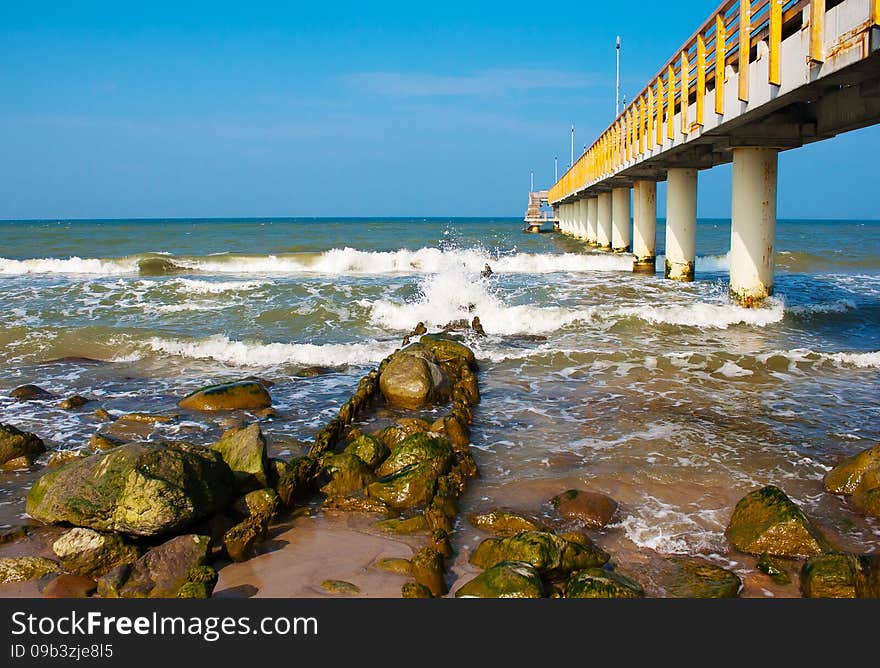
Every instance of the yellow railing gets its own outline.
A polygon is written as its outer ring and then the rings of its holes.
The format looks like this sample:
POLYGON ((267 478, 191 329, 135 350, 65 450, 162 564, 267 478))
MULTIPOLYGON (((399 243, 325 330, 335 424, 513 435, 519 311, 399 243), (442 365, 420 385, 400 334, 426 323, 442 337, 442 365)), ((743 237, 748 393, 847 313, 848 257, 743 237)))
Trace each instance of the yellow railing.
MULTIPOLYGON (((824 59, 823 39, 825 0, 725 0, 631 102, 615 120, 568 170, 549 191, 549 202, 555 203, 595 182, 613 175, 625 164, 637 159, 676 136, 674 116, 682 111, 679 132, 686 137, 703 126, 705 94, 715 90, 714 113, 724 114, 723 83, 727 66, 734 66, 739 73, 737 94, 740 101, 748 102, 750 91, 748 66, 758 42, 766 41, 769 48, 768 84, 779 86, 781 82, 780 48, 784 34, 799 17, 806 6, 810 5, 810 59, 820 64, 824 59), (693 121, 688 111, 694 103, 693 121)), ((871 0, 874 22, 880 26, 880 0, 871 0)))

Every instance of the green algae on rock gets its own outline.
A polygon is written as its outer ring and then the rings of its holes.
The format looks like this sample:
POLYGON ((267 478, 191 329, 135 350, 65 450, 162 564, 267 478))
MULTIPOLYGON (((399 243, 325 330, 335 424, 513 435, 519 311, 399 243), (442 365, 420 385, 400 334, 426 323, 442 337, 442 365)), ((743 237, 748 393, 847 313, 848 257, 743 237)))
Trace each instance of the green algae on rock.
POLYGON ((177 403, 182 408, 201 411, 241 410, 255 410, 269 408, 272 404, 271 396, 265 387, 261 383, 253 381, 240 381, 215 385, 202 388, 188 395, 177 403))
POLYGON ((44 442, 34 434, 20 430, 14 426, 0 423, 0 466, 19 460, 26 466, 32 465, 35 459, 46 450, 44 442))
POLYGON ((439 333, 437 334, 424 334, 419 340, 419 344, 429 351, 440 364, 455 361, 462 361, 472 369, 476 369, 476 363, 474 353, 470 348, 454 338, 446 334, 439 333))
POLYGON ((387 458, 390 453, 389 448, 379 439, 371 435, 361 434, 347 445, 343 452, 357 456, 373 470, 377 467, 387 458))
POLYGON ((800 584, 803 595, 808 598, 856 598, 855 577, 853 558, 849 555, 843 554, 827 554, 809 558, 802 567, 800 584))
POLYGON ((413 463, 396 472, 378 479, 367 487, 367 492, 370 497, 378 499, 391 508, 398 509, 410 508, 429 503, 435 492, 437 484, 437 474, 434 467, 431 463, 413 463))
POLYGON ((833 494, 850 495, 859 487, 865 474, 872 470, 880 471, 880 444, 861 452, 840 462, 824 476, 824 488, 833 494))
POLYGON ((360 588, 356 585, 347 581, 337 580, 328 580, 321 582, 321 587, 331 593, 347 595, 356 595, 361 593, 360 588))
POLYGON ((52 546, 53 551, 66 571, 79 575, 94 578, 98 577, 117 566, 136 561, 140 555, 140 551, 134 546, 126 543, 119 534, 99 532, 92 529, 77 527, 67 532, 55 541, 52 546))
POLYGON ((538 523, 523 515, 510 511, 499 509, 495 509, 484 513, 475 513, 468 516, 468 520, 474 527, 497 536, 512 536, 524 531, 540 530, 538 523))
POLYGON ((446 374, 436 362, 429 350, 420 344, 412 344, 391 356, 379 379, 379 387, 386 401, 392 405, 410 409, 416 409, 445 400, 448 395, 448 379, 446 374))
POLYGON ((742 585, 741 579, 731 571, 698 557, 676 557, 668 560, 670 569, 665 578, 664 587, 667 596, 675 598, 732 598, 737 597, 742 585))
POLYGON ((517 561, 529 563, 543 574, 552 572, 564 574, 577 570, 604 565, 609 560, 609 555, 590 542, 586 545, 570 542, 559 536, 545 531, 527 531, 505 538, 484 540, 471 555, 469 562, 481 568, 489 568, 504 561, 517 561))
POLYGON ((401 589, 401 596, 405 599, 428 599, 433 598, 431 591, 423 585, 415 582, 408 582, 403 585, 401 589))
POLYGON ((426 547, 417 551, 413 556, 410 562, 410 572, 416 582, 428 588, 435 597, 443 596, 448 590, 445 582, 444 573, 443 557, 434 548, 426 547))
POLYGON ((455 592, 455 598, 542 598, 544 594, 544 587, 539 573, 530 563, 518 561, 503 561, 489 568, 482 573, 466 583, 455 592))
POLYGON ((436 436, 426 432, 420 432, 407 437, 393 448, 390 454, 376 471, 379 476, 387 476, 398 472, 412 464, 429 464, 437 476, 441 475, 447 472, 452 461, 453 453, 450 443, 446 438, 436 436))
POLYGON ((60 572, 61 568, 57 562, 47 558, 31 556, 21 557, 0 557, 0 584, 12 583, 38 579, 48 574, 60 572))
POLYGON ((242 493, 267 487, 269 483, 269 477, 266 441, 258 424, 252 424, 246 427, 238 427, 227 430, 211 448, 219 453, 234 474, 238 488, 242 493))
POLYGON ((223 536, 223 545, 227 555, 232 561, 241 562, 248 560, 254 555, 254 549, 256 544, 265 540, 271 518, 269 514, 253 514, 226 531, 223 536))
POLYGON ((775 556, 790 557, 806 557, 821 554, 832 549, 829 543, 798 506, 788 498, 782 490, 774 486, 768 486, 748 494, 737 503, 727 529, 727 536, 731 544, 740 551, 759 555, 765 553, 775 556))
POLYGON ((323 460, 323 472, 331 479, 320 490, 329 496, 344 496, 365 489, 376 477, 370 467, 356 455, 345 452, 339 454, 325 456, 323 460))
POLYGON ((218 453, 205 448, 181 444, 132 443, 76 461, 45 473, 35 483, 27 495, 26 510, 33 518, 46 523, 68 523, 101 531, 114 531, 139 536, 156 536, 175 532, 225 507, 234 493, 234 479, 231 471, 218 453))
POLYGON ((791 579, 787 569, 782 559, 765 553, 758 558, 755 568, 767 575, 777 584, 784 585, 790 583, 791 579))
POLYGON ((566 587, 566 597, 571 598, 616 598, 623 599, 640 598, 644 596, 644 590, 637 582, 618 573, 601 568, 594 567, 575 572, 568 581, 566 587))
POLYGON ((411 575, 411 564, 410 560, 401 558, 383 558, 377 560, 373 563, 373 567, 382 571, 404 575, 411 575))

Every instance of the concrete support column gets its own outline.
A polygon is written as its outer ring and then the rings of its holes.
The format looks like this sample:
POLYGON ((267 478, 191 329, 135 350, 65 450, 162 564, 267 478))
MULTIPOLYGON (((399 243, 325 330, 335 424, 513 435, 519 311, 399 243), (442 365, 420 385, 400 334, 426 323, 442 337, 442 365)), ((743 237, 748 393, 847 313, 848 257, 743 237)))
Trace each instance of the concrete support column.
POLYGON ((655 273, 656 269, 656 183, 652 181, 634 181, 634 198, 633 249, 634 259, 633 272, 655 273))
POLYGON ((559 231, 561 222, 561 205, 553 206, 553 215, 554 219, 553 227, 554 231, 559 231))
POLYGON ((566 220, 565 233, 570 235, 572 231, 573 206, 574 205, 570 202, 566 204, 566 220))
POLYGON ((568 203, 563 203, 560 208, 561 215, 560 216, 560 231, 565 234, 567 231, 568 203))
POLYGON ((579 214, 578 237, 583 240, 586 240, 587 236, 587 199, 585 198, 579 200, 579 214))
POLYGON ((630 213, 631 209, 630 205, 631 189, 627 188, 614 188, 612 191, 612 250, 616 253, 625 253, 630 251, 631 235, 631 218, 630 213))
POLYGON ((612 196, 611 192, 603 192, 598 195, 597 214, 597 244, 599 249, 605 251, 610 251, 612 248, 612 196))
POLYGON ((697 170, 688 168, 675 168, 668 171, 666 230, 666 248, 665 277, 673 280, 690 281, 694 278, 695 244, 696 240, 697 176, 697 170))
POLYGON ((598 211, 598 197, 589 197, 587 200, 587 243, 592 246, 597 246, 598 211))
POLYGON ((732 224, 730 260, 730 293, 743 307, 756 307, 773 292, 778 160, 778 150, 770 148, 743 147, 733 149, 732 224))

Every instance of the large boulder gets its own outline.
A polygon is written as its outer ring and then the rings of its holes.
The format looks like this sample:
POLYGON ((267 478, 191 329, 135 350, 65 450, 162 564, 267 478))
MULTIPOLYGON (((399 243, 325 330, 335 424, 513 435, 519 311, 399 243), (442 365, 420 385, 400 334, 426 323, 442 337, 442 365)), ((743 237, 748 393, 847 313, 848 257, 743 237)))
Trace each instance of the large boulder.
POLYGON ((644 591, 638 583, 620 574, 601 568, 590 568, 573 573, 566 586, 566 597, 571 598, 640 598, 644 596, 644 591))
POLYGON ((211 541, 209 537, 198 535, 180 535, 154 548, 133 563, 116 567, 98 580, 98 595, 109 598, 209 598, 217 579, 216 570, 205 565, 211 541))
POLYGON ((463 362, 471 368, 476 368, 476 363, 473 351, 465 345, 451 336, 443 334, 425 334, 420 338, 419 343, 431 353, 438 363, 444 364, 452 362, 463 362))
POLYGON ((880 472, 880 445, 876 445, 842 461, 828 472, 824 479, 825 490, 834 494, 850 495, 860 486, 866 473, 873 472, 880 472))
POLYGON ((740 551, 759 555, 764 553, 785 557, 805 557, 817 555, 831 550, 831 546, 798 506, 788 498, 782 490, 774 486, 768 486, 747 495, 737 503, 727 529, 727 536, 731 544, 740 551))
POLYGON ((375 480, 375 476, 369 466, 356 455, 345 452, 325 457, 323 461, 324 473, 331 479, 320 490, 329 496, 345 496, 364 489, 375 480))
POLYGON ((486 569, 504 561, 519 561, 529 563, 541 573, 554 573, 567 574, 573 571, 604 565, 609 560, 609 555, 583 537, 579 543, 569 541, 562 537, 545 531, 526 531, 514 536, 498 539, 486 539, 472 553, 469 560, 473 565, 486 569))
POLYGON ((66 571, 79 575, 95 578, 120 565, 133 562, 138 559, 140 552, 135 546, 126 543, 119 534, 98 532, 87 528, 77 527, 67 532, 55 541, 52 546, 53 551, 66 571))
POLYGON ((663 586, 666 596, 674 598, 733 598, 737 596, 742 586, 742 581, 736 574, 731 571, 700 558, 692 557, 677 557, 668 560, 668 571, 664 579, 663 586))
POLYGON ((16 388, 10 392, 9 396, 20 401, 50 400, 55 398, 55 395, 38 386, 31 384, 27 384, 16 388))
POLYGON ((880 598, 880 555, 860 555, 833 553, 810 558, 805 562, 801 571, 801 590, 806 598, 880 598))
POLYGON ((428 588, 435 597, 443 596, 448 591, 445 583, 443 558, 434 548, 424 547, 414 554, 410 562, 410 572, 416 582, 428 588))
POLYGON ((234 428, 227 430, 211 448, 218 452, 234 474, 238 490, 242 493, 269 486, 269 477, 266 441, 258 424, 253 424, 243 428, 234 428))
MULTIPOLYGON (((851 503, 857 510, 866 515, 880 518, 880 480, 874 481, 873 485, 866 484, 869 477, 867 475, 863 478, 863 482, 856 489, 850 498, 851 503)), ((880 475, 874 474, 873 478, 880 478, 880 475)))
POLYGON ((362 434, 350 442, 344 450, 344 453, 355 455, 370 467, 374 469, 386 459, 390 453, 389 449, 382 441, 375 437, 370 435, 362 434))
POLYGON ((447 472, 452 461, 453 452, 448 439, 434 435, 428 432, 421 432, 409 436, 392 449, 391 453, 376 471, 379 476, 386 476, 395 473, 412 464, 428 464, 438 476, 447 472))
POLYGON ((606 495, 594 492, 578 490, 570 490, 552 498, 551 503, 562 518, 580 521, 589 528, 602 528, 609 524, 618 506, 614 499, 606 495))
POLYGON ((48 472, 36 481, 27 496, 26 510, 33 518, 46 523, 68 523, 101 531, 115 531, 138 536, 154 536, 175 532, 225 507, 235 492, 233 473, 218 453, 205 448, 182 444, 130 443, 68 464, 48 472))
POLYGON ((367 486, 367 496, 381 501, 391 508, 402 509, 425 505, 431 501, 436 490, 438 476, 432 464, 428 463, 413 463, 387 476, 384 476, 367 486))
POLYGON ((410 409, 418 409, 428 405, 446 400, 449 395, 449 383, 447 375, 437 363, 431 353, 424 347, 419 344, 413 344, 391 356, 379 379, 380 389, 386 401, 392 405, 410 409))
POLYGON ((41 439, 32 433, 22 431, 11 425, 0 424, 0 466, 12 464, 26 466, 31 465, 36 458, 46 450, 45 445, 41 439))
POLYGON ((489 568, 482 573, 466 583, 455 592, 456 598, 542 598, 544 594, 543 584, 538 572, 530 563, 514 561, 504 561, 489 568))
POLYGON ((61 572, 57 562, 46 558, 40 557, 26 556, 28 557, 0 557, 0 584, 20 582, 30 580, 38 579, 51 573, 61 572))
POLYGON ((269 393, 263 384, 255 381, 240 381, 209 386, 196 391, 181 399, 177 404, 182 408, 203 411, 234 410, 257 410, 271 407, 272 401, 269 393))
POLYGON ((265 514, 255 514, 248 516, 245 520, 226 531, 223 536, 223 543, 226 553, 232 561, 240 562, 245 561, 253 556, 256 544, 265 540, 269 526, 271 515, 265 514))
POLYGON ((537 520, 517 513, 501 509, 495 509, 488 512, 468 515, 468 520, 474 527, 497 536, 512 536, 524 531, 541 530, 537 520))

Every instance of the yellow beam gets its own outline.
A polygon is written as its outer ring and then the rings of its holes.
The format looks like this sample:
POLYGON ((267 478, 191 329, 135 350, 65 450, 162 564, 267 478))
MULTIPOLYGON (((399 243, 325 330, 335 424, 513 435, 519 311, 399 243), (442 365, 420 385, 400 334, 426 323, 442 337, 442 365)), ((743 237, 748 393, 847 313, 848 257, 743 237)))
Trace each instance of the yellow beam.
POLYGON ((673 68, 670 64, 667 71, 667 86, 668 90, 667 95, 667 137, 670 139, 674 139, 674 121, 675 99, 675 73, 673 68))
POLYGON ((648 89, 647 116, 647 149, 652 151, 654 143, 654 96, 653 89, 650 85, 648 89))
POLYGON ((810 59, 816 63, 824 63, 824 54, 823 35, 825 12, 825 0, 811 0, 810 19, 810 59))
POLYGON ((749 59, 751 44, 751 4, 750 0, 740 0, 739 19, 739 42, 738 65, 738 99, 745 102, 749 101, 749 59))
POLYGON ((873 0, 873 9, 872 13, 873 17, 873 21, 875 25, 880 25, 880 0, 873 0))
POLYGON ((646 102, 643 96, 639 101, 639 153, 640 155, 644 154, 646 146, 645 138, 646 134, 646 102))
POLYGON ((723 114, 724 87, 726 70, 725 64, 726 56, 726 41, 727 37, 724 16, 720 14, 716 16, 715 77, 715 114, 723 114))
POLYGON ((657 93, 656 102, 657 106, 656 127, 656 141, 658 148, 662 148, 663 138, 662 130, 663 128, 663 108, 664 104, 663 99, 663 87, 662 78, 657 80, 657 93))
POLYGON ((697 70, 696 74, 697 78, 696 87, 696 124, 702 127, 704 118, 704 99, 706 87, 706 54, 705 41, 702 35, 697 36, 697 70))
POLYGON ((689 89, 690 76, 690 68, 689 61, 686 50, 681 53, 680 109, 681 117, 681 130, 682 134, 687 135, 688 131, 689 89))
POLYGON ((782 10, 785 0, 770 0, 769 39, 769 71, 768 80, 770 84, 778 86, 781 84, 780 71, 780 56, 782 21, 782 10))

